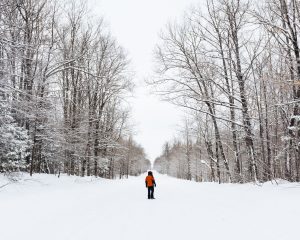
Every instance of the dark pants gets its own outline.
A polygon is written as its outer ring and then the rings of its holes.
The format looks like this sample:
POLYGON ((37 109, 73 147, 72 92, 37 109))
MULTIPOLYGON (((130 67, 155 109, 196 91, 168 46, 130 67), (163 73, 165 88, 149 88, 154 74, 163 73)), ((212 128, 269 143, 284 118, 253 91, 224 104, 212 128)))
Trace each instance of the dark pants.
POLYGON ((152 187, 148 187, 148 199, 153 199, 154 197, 154 186, 150 186, 152 187))

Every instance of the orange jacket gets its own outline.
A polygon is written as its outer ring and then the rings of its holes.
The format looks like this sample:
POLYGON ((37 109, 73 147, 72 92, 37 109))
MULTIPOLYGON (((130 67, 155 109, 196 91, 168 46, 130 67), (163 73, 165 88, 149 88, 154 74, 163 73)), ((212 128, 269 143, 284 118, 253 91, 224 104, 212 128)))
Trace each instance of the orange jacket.
POLYGON ((153 176, 148 175, 145 180, 146 184, 146 187, 153 187, 151 186, 156 185, 155 182, 155 180, 153 176))

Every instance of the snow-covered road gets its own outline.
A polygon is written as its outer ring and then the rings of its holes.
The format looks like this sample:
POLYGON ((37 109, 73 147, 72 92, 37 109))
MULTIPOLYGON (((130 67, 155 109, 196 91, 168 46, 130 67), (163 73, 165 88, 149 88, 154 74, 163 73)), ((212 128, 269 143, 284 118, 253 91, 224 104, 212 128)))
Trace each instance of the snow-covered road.
MULTIPOLYGON (((144 176, 131 178, 127 180, 109 180, 72 177, 63 176, 59 179, 53 176, 41 175, 35 175, 30 181, 28 176, 23 181, 0 188, 0 240, 139 240, 183 240, 187 239, 224 240, 293 240, 300 239, 299 225, 300 207, 300 185, 293 183, 280 184, 279 186, 268 183, 261 187, 248 184, 243 185, 187 182, 161 175, 155 174, 157 185, 155 192, 156 200, 147 200, 144 176)), ((0 186, 6 182, 0 177, 0 186)))

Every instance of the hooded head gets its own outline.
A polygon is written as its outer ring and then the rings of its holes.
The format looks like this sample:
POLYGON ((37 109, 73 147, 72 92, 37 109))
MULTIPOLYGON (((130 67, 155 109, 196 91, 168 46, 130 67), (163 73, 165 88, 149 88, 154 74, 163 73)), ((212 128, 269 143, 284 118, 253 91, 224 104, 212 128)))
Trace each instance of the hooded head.
POLYGON ((153 176, 153 175, 152 171, 148 171, 148 176, 153 176))

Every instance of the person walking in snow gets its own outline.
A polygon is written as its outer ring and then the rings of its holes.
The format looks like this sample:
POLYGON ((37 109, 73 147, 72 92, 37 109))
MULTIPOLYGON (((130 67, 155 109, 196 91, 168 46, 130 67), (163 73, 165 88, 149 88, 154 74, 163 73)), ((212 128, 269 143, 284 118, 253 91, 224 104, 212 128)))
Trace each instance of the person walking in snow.
POLYGON ((145 180, 146 187, 148 190, 148 199, 155 199, 154 196, 154 187, 156 187, 156 183, 154 178, 153 175, 152 171, 148 171, 148 175, 145 180))

